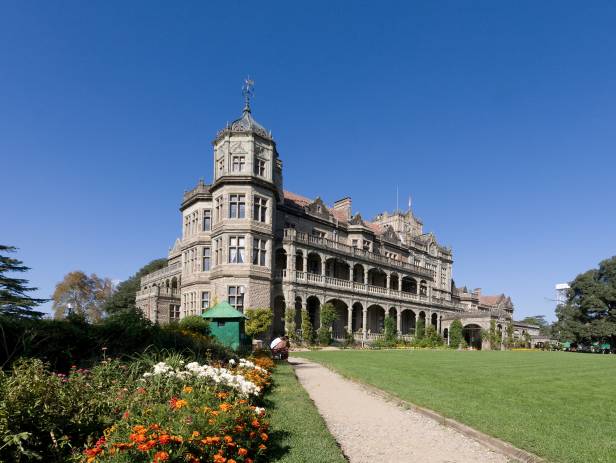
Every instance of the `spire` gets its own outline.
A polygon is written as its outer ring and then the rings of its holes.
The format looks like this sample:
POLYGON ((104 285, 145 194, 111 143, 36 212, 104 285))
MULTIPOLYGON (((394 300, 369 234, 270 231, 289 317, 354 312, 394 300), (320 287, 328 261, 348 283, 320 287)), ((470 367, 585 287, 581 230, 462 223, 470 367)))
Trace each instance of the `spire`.
POLYGON ((245 105, 243 111, 244 113, 248 112, 249 113, 251 112, 250 107, 250 100, 254 94, 254 81, 248 76, 244 81, 242 88, 242 92, 245 100, 245 105))

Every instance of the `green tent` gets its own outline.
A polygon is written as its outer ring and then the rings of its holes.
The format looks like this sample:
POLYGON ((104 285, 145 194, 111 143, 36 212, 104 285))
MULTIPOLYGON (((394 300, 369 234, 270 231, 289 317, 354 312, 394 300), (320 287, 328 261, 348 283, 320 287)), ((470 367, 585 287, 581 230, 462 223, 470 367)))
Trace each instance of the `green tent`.
POLYGON ((227 301, 222 301, 205 311, 201 316, 210 322, 210 332, 220 343, 235 350, 241 347, 250 346, 250 338, 246 336, 244 329, 244 322, 247 317, 241 312, 232 307, 227 301))

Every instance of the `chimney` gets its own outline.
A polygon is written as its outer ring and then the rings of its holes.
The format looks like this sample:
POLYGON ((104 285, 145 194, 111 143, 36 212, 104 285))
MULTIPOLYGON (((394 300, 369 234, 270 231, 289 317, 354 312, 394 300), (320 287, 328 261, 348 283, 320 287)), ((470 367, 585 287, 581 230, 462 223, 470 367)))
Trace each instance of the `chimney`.
POLYGON ((334 203, 333 209, 339 211, 343 211, 348 221, 351 217, 351 199, 350 197, 346 197, 339 200, 334 203))

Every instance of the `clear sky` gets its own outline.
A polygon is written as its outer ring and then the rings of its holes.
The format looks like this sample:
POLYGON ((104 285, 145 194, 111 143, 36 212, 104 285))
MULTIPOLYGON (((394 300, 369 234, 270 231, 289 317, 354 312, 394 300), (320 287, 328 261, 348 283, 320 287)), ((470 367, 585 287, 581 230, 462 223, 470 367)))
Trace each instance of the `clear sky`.
POLYGON ((179 205, 183 192, 201 179, 211 180, 211 142, 217 130, 241 114, 241 80, 249 74, 256 82, 253 116, 274 133, 284 165, 284 188, 310 197, 321 196, 328 204, 348 194, 365 218, 396 206, 396 184, 403 205, 412 194, 414 211, 443 244, 453 246, 455 283, 491 293, 505 292, 513 298, 518 318, 533 314, 553 315, 553 287, 616 253, 616 126, 616 2, 555 1, 291 2, 225 2, 111 1, 85 2, 4 1, 0 7, 0 146, 2 194, 0 242, 20 247, 18 257, 33 269, 26 276, 48 297, 65 273, 77 269, 123 280, 153 258, 164 256, 180 232, 179 205))

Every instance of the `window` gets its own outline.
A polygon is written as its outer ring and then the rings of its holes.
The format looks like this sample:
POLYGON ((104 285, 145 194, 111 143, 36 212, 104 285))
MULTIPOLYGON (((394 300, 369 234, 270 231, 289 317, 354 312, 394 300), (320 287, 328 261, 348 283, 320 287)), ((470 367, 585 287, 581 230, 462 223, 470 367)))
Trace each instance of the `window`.
POLYGON ((326 234, 325 232, 315 229, 312 230, 312 235, 319 238, 325 238, 326 234))
POLYGON ((264 177, 265 175, 265 166, 266 164, 265 160, 264 160, 257 158, 255 159, 254 170, 254 174, 258 176, 264 177))
POLYGON ((224 321, 217 321, 217 326, 220 327, 226 326, 225 325, 226 322, 224 321))
POLYGON ((185 237, 189 235, 190 227, 190 218, 187 214, 184 219, 184 235, 185 237))
POLYGON ((371 251, 371 244, 373 244, 369 241, 364 240, 363 243, 363 250, 366 251, 371 251))
POLYGON ((229 203, 229 218, 237 219, 241 219, 245 218, 245 195, 233 194, 229 197, 230 202, 229 203))
POLYGON ((222 256, 223 252, 222 243, 222 238, 218 238, 214 241, 215 245, 215 265, 219 265, 222 264, 222 256))
POLYGON ((358 241, 357 239, 353 239, 352 242, 352 247, 357 248, 358 248, 358 241))
POLYGON ((201 292, 201 304, 202 314, 207 309, 210 307, 210 294, 208 291, 205 291, 201 292))
POLYGON ((244 286, 229 286, 228 289, 228 300, 229 304, 239 311, 243 312, 244 302, 244 286))
POLYGON ((232 159, 232 171, 235 172, 241 172, 244 170, 245 162, 245 156, 233 156, 232 159))
POLYGON ((179 320, 180 316, 180 307, 181 306, 173 304, 169 306, 169 319, 170 321, 175 320, 179 320))
POLYGON ((207 246, 208 247, 203 247, 202 256, 202 271, 210 271, 211 267, 211 247, 207 246))
POLYGON ((211 214, 211 210, 209 209, 204 209, 203 212, 202 231, 207 231, 211 230, 211 218, 212 220, 211 214))
POLYGON ((219 175, 223 175, 222 174, 224 170, 224 158, 221 158, 218 162, 218 171, 219 175))
POLYGON ((253 265, 266 266, 266 240, 260 239, 254 239, 253 244, 253 259, 252 261, 253 265))
POLYGON ((254 196, 253 215, 253 220, 265 223, 267 216, 267 199, 258 196, 254 196))
POLYGON ((222 196, 220 196, 215 199, 215 217, 216 221, 221 221, 223 218, 223 200, 222 196))
POLYGON ((229 263, 240 264, 245 262, 245 240, 244 236, 231 236, 229 239, 229 263))

